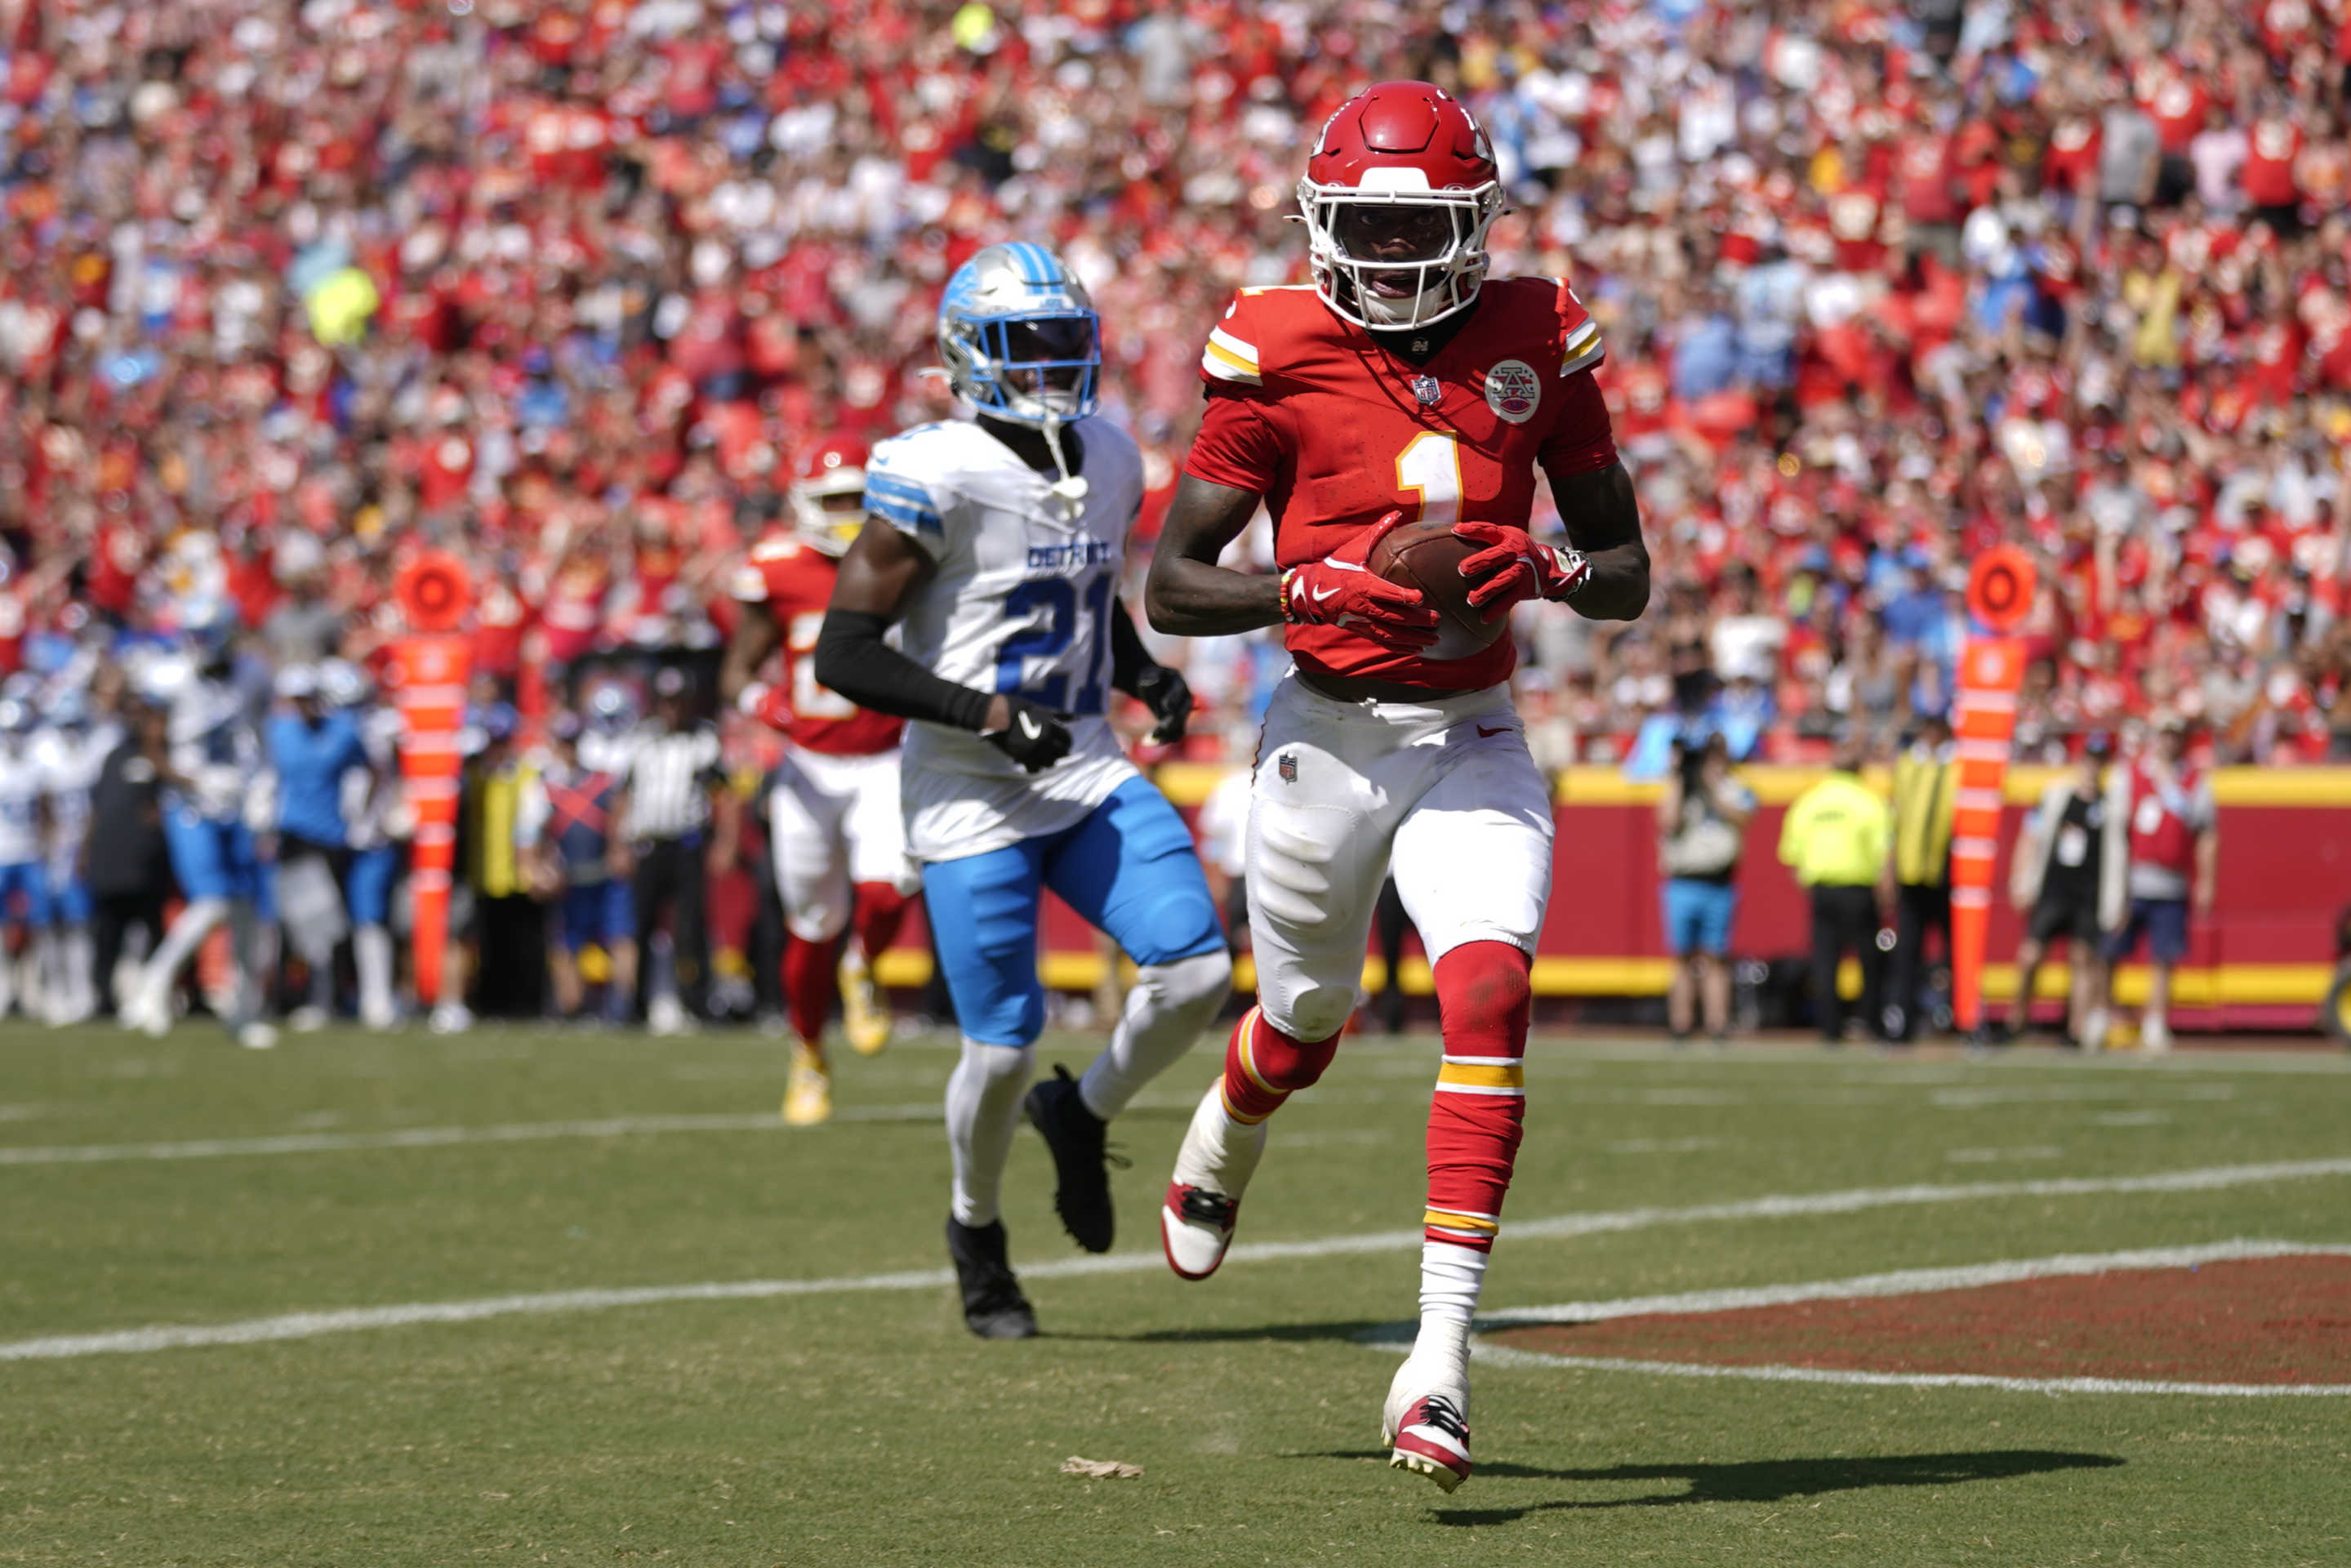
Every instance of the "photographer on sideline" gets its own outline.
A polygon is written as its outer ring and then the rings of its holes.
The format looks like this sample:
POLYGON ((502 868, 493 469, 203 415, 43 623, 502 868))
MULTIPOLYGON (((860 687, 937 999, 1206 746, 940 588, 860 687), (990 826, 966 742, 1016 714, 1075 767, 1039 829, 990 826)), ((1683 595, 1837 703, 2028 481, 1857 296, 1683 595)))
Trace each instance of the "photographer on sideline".
POLYGON ((1663 915, 1666 938, 1676 963, 1667 999, 1669 1027, 1676 1041, 1687 1040, 1701 1009, 1708 1039, 1719 1042, 1728 1031, 1731 988, 1727 956, 1737 906, 1736 873, 1743 849, 1743 833, 1756 806, 1754 796, 1729 773, 1728 746, 1719 732, 1694 746, 1682 737, 1673 742, 1672 767, 1657 805, 1659 872, 1664 880, 1663 915))

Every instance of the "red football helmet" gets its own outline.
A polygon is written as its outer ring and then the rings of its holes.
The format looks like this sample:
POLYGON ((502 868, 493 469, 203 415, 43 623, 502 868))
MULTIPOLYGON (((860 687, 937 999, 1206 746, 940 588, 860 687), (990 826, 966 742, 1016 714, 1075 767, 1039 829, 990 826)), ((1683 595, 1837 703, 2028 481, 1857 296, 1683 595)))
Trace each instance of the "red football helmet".
POLYGON ((797 465, 789 494, 796 530, 804 542, 825 554, 837 557, 846 552, 861 528, 868 448, 862 441, 852 436, 830 436, 807 448, 797 465))
POLYGON ((1437 87, 1420 81, 1391 81, 1374 85, 1342 105, 1323 128, 1296 193, 1311 235, 1310 267, 1317 290, 1335 313, 1361 326, 1385 329, 1423 326, 1451 315, 1474 301, 1489 265, 1485 236, 1502 208, 1503 195, 1489 139, 1466 109, 1437 87))

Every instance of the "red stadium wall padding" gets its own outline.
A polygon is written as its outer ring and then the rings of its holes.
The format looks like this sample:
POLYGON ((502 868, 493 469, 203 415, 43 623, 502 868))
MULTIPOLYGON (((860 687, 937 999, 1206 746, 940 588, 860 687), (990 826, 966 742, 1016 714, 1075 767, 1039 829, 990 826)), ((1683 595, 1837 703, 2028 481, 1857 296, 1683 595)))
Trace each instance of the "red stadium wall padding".
MULTIPOLYGON (((2339 805, 2228 804, 2220 807, 2220 872, 2213 916, 2196 923, 2179 988, 2174 1027, 2193 1029, 2304 1027, 2313 1017, 2333 967, 2335 923, 2351 896, 2351 778, 2339 805)), ((1539 994, 1656 995, 1656 961, 1664 959, 1652 805, 1645 799, 1559 806, 1555 884, 1537 957, 1624 961, 1640 967, 1612 988, 1605 962, 1564 991, 1538 967, 1539 994)), ((1800 958, 1808 951, 1809 909, 1802 894, 1775 857, 1788 785, 1758 810, 1747 835, 1732 950, 1738 957, 1800 958)), ((2004 893, 2013 845, 2037 786, 2013 779, 2001 819, 1986 947, 1995 996, 2002 994, 2022 928, 2004 893)), ((1040 949, 1046 958, 1085 958, 1096 952, 1092 932, 1079 916, 1048 894, 1040 949)), ((919 923, 910 919, 895 950, 921 954, 925 943, 919 923)), ((2134 984, 2126 971, 2125 999, 2134 984)))

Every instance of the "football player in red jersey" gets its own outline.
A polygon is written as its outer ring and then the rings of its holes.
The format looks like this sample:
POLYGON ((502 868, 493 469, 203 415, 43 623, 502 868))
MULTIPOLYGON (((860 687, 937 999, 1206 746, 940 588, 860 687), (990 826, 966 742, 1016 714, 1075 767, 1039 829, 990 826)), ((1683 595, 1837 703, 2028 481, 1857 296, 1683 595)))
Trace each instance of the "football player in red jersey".
POLYGON ((820 1124, 831 1115, 830 1078, 821 1036, 839 987, 848 1040, 861 1054, 873 1054, 887 1043, 891 1019, 876 997, 870 965, 893 938, 919 881, 906 851, 899 787, 900 719, 859 707, 817 683, 812 652, 843 553, 862 524, 866 447, 852 437, 819 442, 801 461, 789 493, 793 527, 761 538, 734 580, 742 612, 722 671, 722 692, 743 710, 787 734, 790 744, 768 797, 769 835, 786 923, 783 988, 796 1045, 782 1117, 793 1125, 820 1124), (782 668, 773 685, 759 680, 760 668, 779 650, 782 668))
POLYGON ((1470 1322, 1520 1139, 1531 954, 1550 890, 1553 826, 1547 781, 1530 756, 1507 686, 1516 653, 1507 633, 1482 649, 1446 640, 1423 594, 1364 569, 1373 546, 1404 520, 1444 519, 1479 549, 1460 564, 1471 603, 1497 616, 1537 594, 1601 620, 1638 617, 1649 599, 1649 570, 1634 494, 1591 371, 1603 357, 1598 328, 1563 281, 1486 278, 1485 236, 1503 201, 1488 138, 1464 108, 1426 82, 1387 82, 1347 101, 1323 128, 1298 193, 1311 235, 1311 287, 1242 290, 1205 347, 1207 408, 1159 543, 1145 595, 1159 631, 1203 637, 1280 624, 1296 669, 1273 695, 1261 735, 1248 834, 1248 884, 1259 998, 1233 1031, 1221 1080, 1202 1101, 1180 1149, 1161 1218, 1169 1264, 1184 1278, 1203 1279, 1221 1262, 1272 1112, 1324 1071, 1353 1008, 1377 893, 1391 871, 1434 967, 1444 1047, 1428 1130, 1420 1333, 1383 1407, 1392 1461, 1452 1490, 1469 1474, 1467 1370, 1470 1322), (1279 577, 1246 575, 1215 564, 1262 503, 1273 517, 1279 577), (1536 466, 1547 475, 1573 549, 1536 542, 1528 530, 1536 466))

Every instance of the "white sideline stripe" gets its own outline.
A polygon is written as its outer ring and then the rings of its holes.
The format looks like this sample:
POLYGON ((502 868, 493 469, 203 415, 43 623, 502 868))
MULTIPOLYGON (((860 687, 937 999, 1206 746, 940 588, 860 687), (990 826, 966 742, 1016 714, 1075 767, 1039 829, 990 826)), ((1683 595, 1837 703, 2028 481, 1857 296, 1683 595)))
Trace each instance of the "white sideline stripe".
POLYGON ((2278 1385, 2176 1382, 2086 1377, 2032 1378, 1981 1375, 1881 1373, 1782 1364, 1724 1365, 1561 1355, 1511 1349, 1480 1347, 1475 1354, 1482 1363, 1508 1366, 1627 1372, 1676 1377, 1740 1379, 1769 1382, 1917 1388, 1969 1388, 2047 1395, 2165 1395, 2220 1397, 2351 1396, 2351 1385, 2278 1385))
MULTIPOLYGON (((176 1325, 0 1342, 0 1362, 259 1343, 418 1323, 465 1322, 503 1315, 590 1311, 689 1301, 742 1300, 830 1293, 939 1289, 953 1282, 951 1270, 929 1270, 810 1280, 756 1281, 584 1290, 290 1314, 214 1324, 176 1325)), ((2351 1158, 2263 1165, 2209 1167, 2139 1176, 1845 1190, 1672 1208, 1651 1208, 1541 1219, 1509 1227, 1510 1239, 1560 1238, 1719 1219, 1846 1213, 1889 1205, 2132 1192, 2193 1190, 2351 1174, 2351 1158)), ((1419 1228, 1233 1246, 1226 1262, 1256 1262, 1419 1249, 1424 1232, 1419 1228)), ((1160 1250, 1137 1250, 1019 1265, 1027 1279, 1149 1272, 1165 1266, 1160 1250)))
POLYGON ((1585 1322, 1636 1315, 1687 1315, 1820 1301, 1897 1296, 1975 1288, 2048 1278, 2075 1277, 2117 1271, 2189 1268, 2206 1263, 2294 1256, 2351 1256, 2351 1245, 2234 1239, 2212 1244, 2127 1250, 2099 1254, 2072 1254, 1963 1266, 1896 1271, 1825 1281, 1728 1289, 1509 1310, 1479 1317, 1479 1327, 1489 1330, 1549 1323, 1585 1322))
MULTIPOLYGON (((168 1160, 425 1147, 656 1134, 738 1131, 809 1131, 813 1129, 787 1129, 774 1113, 655 1116, 475 1126, 428 1126, 369 1133, 314 1133, 235 1139, 209 1139, 140 1144, 0 1147, 0 1166, 168 1160)), ((939 1102, 914 1104, 845 1107, 834 1113, 833 1122, 937 1121, 944 1115, 939 1102)))

